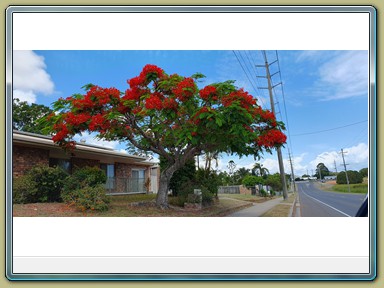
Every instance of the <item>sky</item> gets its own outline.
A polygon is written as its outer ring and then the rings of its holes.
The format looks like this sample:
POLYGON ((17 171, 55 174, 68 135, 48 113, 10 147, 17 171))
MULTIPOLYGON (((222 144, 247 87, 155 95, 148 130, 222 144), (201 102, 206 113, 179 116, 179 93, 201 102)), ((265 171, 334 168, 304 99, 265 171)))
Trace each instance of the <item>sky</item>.
MULTIPOLYGON (((344 170, 341 148, 345 153, 344 155, 348 170, 359 170, 368 166, 368 113, 368 52, 363 50, 353 51, 338 51, 314 50, 294 51, 282 50, 265 52, 272 77, 274 102, 277 119, 284 122, 286 126, 287 144, 282 149, 285 173, 291 174, 289 158, 290 155, 296 177, 315 173, 317 163, 324 163, 331 172, 344 170)), ((15 50, 13 54, 13 96, 27 102, 49 106, 59 98, 82 92, 81 86, 90 83, 104 87, 114 87, 124 92, 128 88, 127 79, 137 76, 145 64, 153 64, 163 68, 167 74, 176 73, 186 77, 198 72, 206 76, 202 85, 229 80, 236 80, 235 85, 243 88, 256 98, 263 108, 272 109, 266 83, 265 59, 262 51, 228 50, 153 50, 126 51, 42 50, 15 50)), ((230 160, 234 161, 237 169, 243 167, 251 169, 256 162, 252 156, 240 158, 235 155, 222 154, 217 169, 223 171, 228 171, 227 165, 230 160)), ((126 145, 116 142, 101 141, 88 134, 83 134, 80 138, 85 138, 87 143, 110 147, 120 151, 125 151, 126 145)), ((265 153, 258 161, 272 173, 278 172, 277 155, 265 153)))

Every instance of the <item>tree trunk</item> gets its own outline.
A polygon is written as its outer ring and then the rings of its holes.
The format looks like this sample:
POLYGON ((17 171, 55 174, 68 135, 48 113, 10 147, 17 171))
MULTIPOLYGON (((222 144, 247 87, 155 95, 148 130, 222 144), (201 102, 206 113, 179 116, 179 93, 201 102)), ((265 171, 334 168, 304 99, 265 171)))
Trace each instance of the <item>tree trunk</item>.
POLYGON ((156 199, 156 206, 162 209, 166 209, 169 208, 168 199, 168 193, 170 181, 172 176, 176 170, 177 166, 174 164, 163 171, 160 175, 160 183, 156 199))

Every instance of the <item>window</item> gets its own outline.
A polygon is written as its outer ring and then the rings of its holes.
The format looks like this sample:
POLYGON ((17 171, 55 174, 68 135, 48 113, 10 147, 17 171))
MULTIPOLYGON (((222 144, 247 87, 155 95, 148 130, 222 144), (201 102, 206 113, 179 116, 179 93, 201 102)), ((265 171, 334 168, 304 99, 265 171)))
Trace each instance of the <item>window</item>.
POLYGON ((105 186, 107 190, 113 190, 115 186, 114 184, 115 180, 115 169, 114 164, 100 164, 100 169, 104 171, 107 177, 107 180, 105 186))
POLYGON ((51 158, 49 160, 49 166, 52 167, 59 167, 63 169, 65 171, 70 174, 71 173, 71 169, 72 167, 71 163, 69 159, 51 158))

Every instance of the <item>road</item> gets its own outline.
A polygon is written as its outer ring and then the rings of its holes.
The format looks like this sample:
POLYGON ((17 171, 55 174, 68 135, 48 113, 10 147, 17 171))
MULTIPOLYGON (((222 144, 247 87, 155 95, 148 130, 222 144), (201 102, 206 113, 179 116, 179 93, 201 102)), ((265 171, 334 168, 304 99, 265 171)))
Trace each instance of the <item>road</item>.
POLYGON ((301 216, 304 217, 353 217, 356 213, 363 201, 366 194, 335 193, 337 192, 326 192, 316 188, 315 183, 311 182, 296 182, 298 190, 299 196, 301 216))

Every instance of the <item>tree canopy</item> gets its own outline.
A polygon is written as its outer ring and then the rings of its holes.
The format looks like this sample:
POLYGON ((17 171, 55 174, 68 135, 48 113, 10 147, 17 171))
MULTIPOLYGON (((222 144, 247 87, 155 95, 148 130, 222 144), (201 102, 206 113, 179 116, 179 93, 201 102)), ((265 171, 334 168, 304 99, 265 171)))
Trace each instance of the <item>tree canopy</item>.
POLYGON ((157 204, 161 207, 168 207, 167 192, 172 174, 185 165, 186 161, 197 155, 208 152, 236 154, 240 156, 251 155, 257 157, 265 151, 270 152, 287 141, 283 132, 284 124, 276 120, 275 116, 271 111, 262 109, 255 98, 241 88, 237 88, 232 80, 208 85, 200 89, 197 84, 198 80, 206 76, 197 73, 189 77, 184 77, 177 74, 168 75, 158 66, 147 64, 139 75, 128 80, 129 87, 124 93, 113 87, 105 88, 89 84, 85 86, 85 94, 75 94, 65 99, 60 99, 54 103, 55 113, 50 114, 46 119, 54 141, 68 149, 74 146, 73 136, 84 131, 96 132, 98 138, 106 140, 116 140, 126 142, 132 149, 155 153, 165 158, 168 164, 161 172, 157 204))
POLYGON ((39 134, 44 134, 43 130, 44 126, 42 126, 38 120, 44 117, 53 112, 50 108, 46 106, 33 103, 29 104, 25 101, 21 101, 17 98, 13 98, 13 129, 21 131, 29 132, 39 134))

